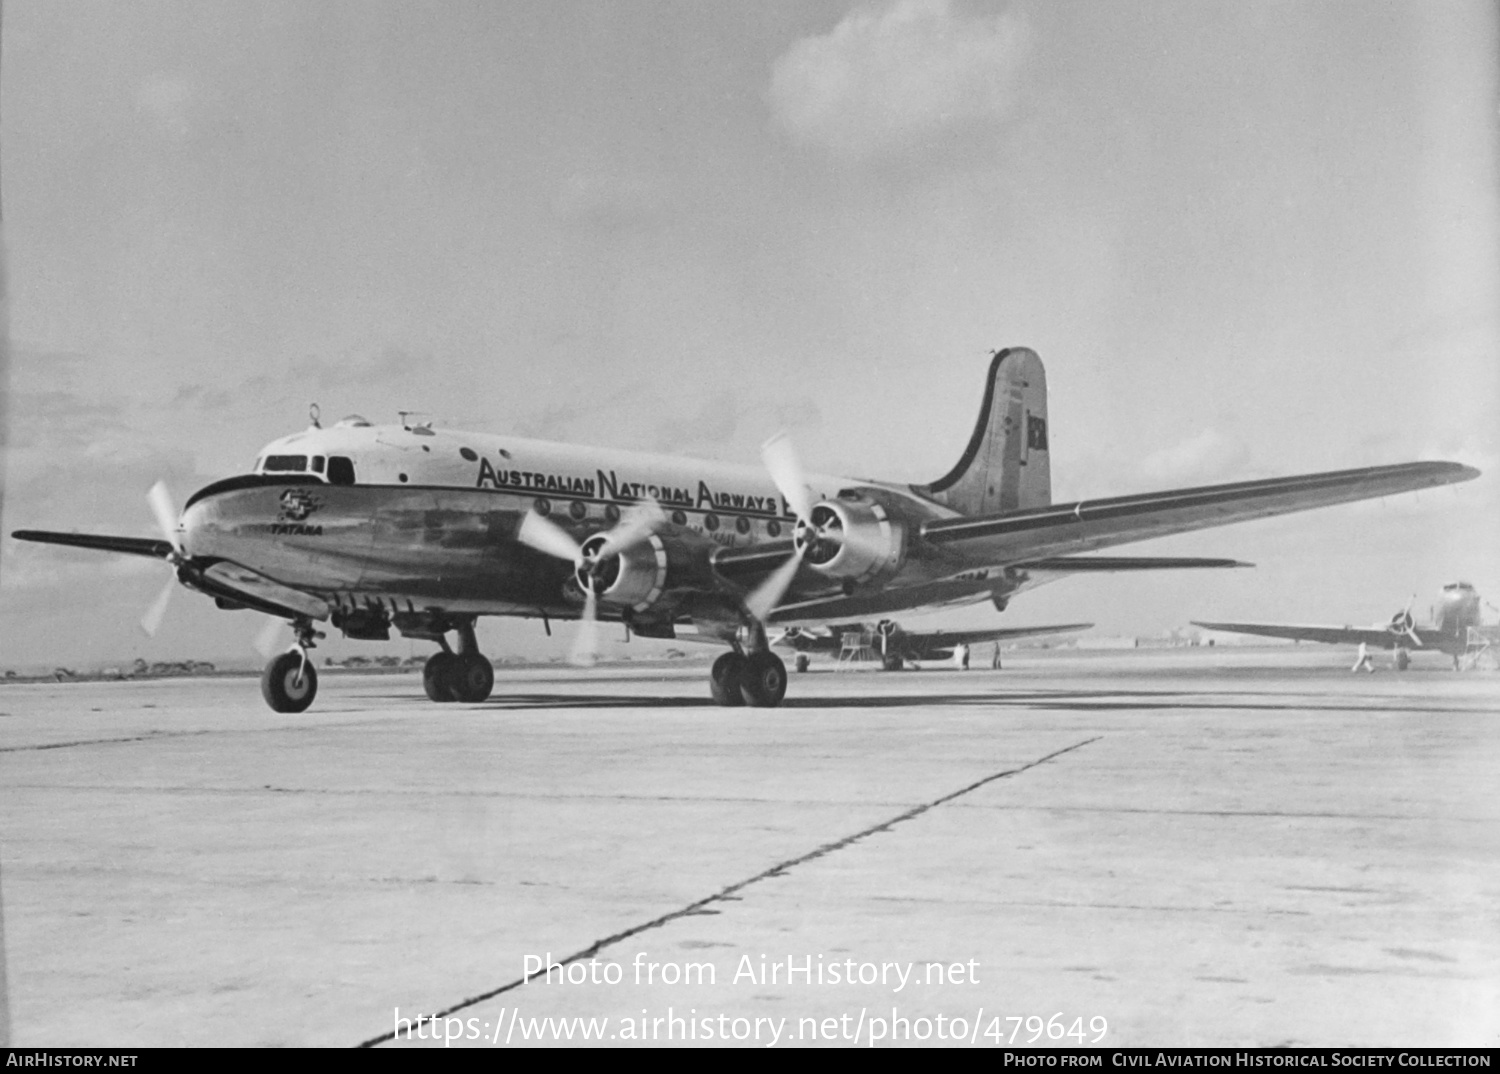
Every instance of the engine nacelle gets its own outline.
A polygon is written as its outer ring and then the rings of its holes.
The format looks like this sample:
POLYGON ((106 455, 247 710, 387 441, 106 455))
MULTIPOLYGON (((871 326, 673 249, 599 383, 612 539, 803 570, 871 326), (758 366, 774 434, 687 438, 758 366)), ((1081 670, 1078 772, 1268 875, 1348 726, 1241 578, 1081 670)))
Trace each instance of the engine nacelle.
POLYGON ((824 500, 813 506, 808 522, 798 524, 794 536, 797 547, 805 548, 803 563, 826 576, 856 582, 864 581, 899 565, 904 547, 905 527, 898 521, 893 521, 881 505, 869 502, 836 500, 824 500))
POLYGON ((599 563, 594 561, 608 540, 603 532, 589 538, 582 545, 584 563, 575 571, 576 582, 585 590, 592 588, 601 602, 645 612, 654 607, 675 587, 708 585, 711 575, 708 560, 713 544, 682 539, 676 534, 652 534, 599 563))

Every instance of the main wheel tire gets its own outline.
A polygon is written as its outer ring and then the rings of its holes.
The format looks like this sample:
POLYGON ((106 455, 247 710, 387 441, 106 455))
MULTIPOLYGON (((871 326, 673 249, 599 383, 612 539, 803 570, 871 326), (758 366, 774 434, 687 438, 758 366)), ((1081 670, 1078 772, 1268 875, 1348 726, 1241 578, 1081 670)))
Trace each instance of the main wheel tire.
POLYGON ((459 656, 447 674, 450 688, 458 701, 468 703, 479 703, 487 700, 493 688, 494 674, 492 664, 481 654, 476 652, 459 656))
POLYGON ((1399 671, 1404 671, 1408 669, 1410 665, 1410 655, 1407 650, 1397 647, 1395 655, 1395 668, 1399 671))
POLYGON ((787 688, 787 675, 785 665, 776 654, 762 651, 749 657, 740 675, 740 691, 746 704, 756 707, 776 707, 781 703, 787 688))
POLYGON ((429 658, 423 669, 423 683, 425 692, 431 701, 445 703, 457 700, 455 689, 457 656, 449 652, 441 651, 429 658))
POLYGON ((804 673, 808 671, 810 664, 810 657, 806 654, 798 654, 795 660, 795 668, 798 673, 804 673))
POLYGON ((734 707, 744 704, 744 699, 741 693, 741 676, 746 664, 745 658, 738 653, 731 651, 720 656, 712 666, 710 676, 710 689, 713 700, 721 706, 734 707))
POLYGON ((882 657, 882 669, 886 671, 894 671, 901 670, 903 666, 903 658, 897 654, 887 654, 882 657))
POLYGON ((277 712, 300 713, 310 707, 317 693, 317 673, 311 661, 305 661, 302 652, 293 650, 282 654, 268 663, 261 678, 263 696, 270 708, 277 712))

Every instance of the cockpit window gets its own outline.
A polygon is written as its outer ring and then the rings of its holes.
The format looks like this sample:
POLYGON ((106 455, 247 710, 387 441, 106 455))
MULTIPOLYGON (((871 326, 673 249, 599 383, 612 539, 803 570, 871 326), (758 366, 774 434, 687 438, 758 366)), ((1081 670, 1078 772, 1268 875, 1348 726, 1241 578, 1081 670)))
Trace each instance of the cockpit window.
POLYGON ((264 472, 304 472, 307 468, 307 457, 299 455, 270 455, 265 458, 264 467, 264 472))
POLYGON ((346 457, 332 456, 327 458, 327 479, 329 483, 337 485, 355 485, 355 471, 353 461, 346 457))
POLYGON ((311 470, 315 473, 323 473, 325 465, 325 456, 314 456, 311 460, 311 470))

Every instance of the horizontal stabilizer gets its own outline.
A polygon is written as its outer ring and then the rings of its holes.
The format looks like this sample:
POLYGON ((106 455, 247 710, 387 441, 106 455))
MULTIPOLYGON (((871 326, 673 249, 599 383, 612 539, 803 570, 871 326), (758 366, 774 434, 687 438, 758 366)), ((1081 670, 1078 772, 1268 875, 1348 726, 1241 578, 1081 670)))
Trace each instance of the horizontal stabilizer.
POLYGON ((1016 565, 1022 569, 1041 572, 1107 572, 1172 569, 1250 568, 1255 564, 1231 559, 1192 557, 1075 557, 1063 556, 1042 559, 1016 565))
POLYGON ((115 536, 30 530, 19 530, 12 533, 13 537, 20 540, 77 547, 93 550, 107 551, 163 559, 167 559, 173 551, 172 546, 164 540, 115 536))

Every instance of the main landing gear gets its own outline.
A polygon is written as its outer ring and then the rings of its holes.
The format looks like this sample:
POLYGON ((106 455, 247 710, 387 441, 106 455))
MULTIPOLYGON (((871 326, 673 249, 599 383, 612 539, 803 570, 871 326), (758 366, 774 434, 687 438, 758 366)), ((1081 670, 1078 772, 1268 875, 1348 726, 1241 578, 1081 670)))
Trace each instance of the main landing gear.
POLYGON ((450 649, 444 636, 438 638, 442 649, 428 660, 423 671, 423 683, 425 691, 430 700, 441 703, 454 702, 477 703, 485 701, 493 689, 494 675, 492 664, 479 652, 474 630, 474 618, 468 618, 457 623, 456 628, 459 638, 459 647, 457 653, 450 649))
POLYGON ((276 712, 299 713, 310 707, 317 693, 317 672, 307 653, 324 634, 314 630, 310 619, 298 618, 291 623, 297 637, 296 647, 272 659, 263 671, 261 682, 263 696, 269 706, 276 712))
POLYGON ((777 707, 785 696, 788 680, 786 668, 781 659, 769 649, 763 629, 757 624, 751 631, 751 651, 746 655, 737 644, 735 649, 720 656, 712 666, 710 674, 710 693, 715 703, 727 707, 746 705, 757 707, 777 707))

